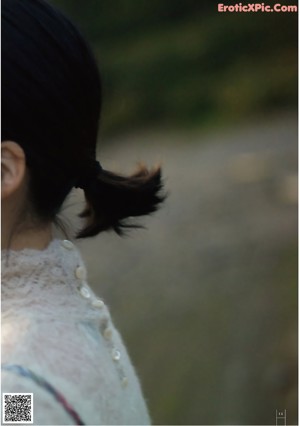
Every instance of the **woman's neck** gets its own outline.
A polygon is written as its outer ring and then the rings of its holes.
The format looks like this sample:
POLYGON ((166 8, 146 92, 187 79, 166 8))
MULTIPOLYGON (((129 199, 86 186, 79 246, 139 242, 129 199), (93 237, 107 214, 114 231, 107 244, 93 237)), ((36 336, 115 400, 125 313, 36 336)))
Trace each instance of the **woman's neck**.
POLYGON ((1 237, 1 249, 21 250, 27 248, 31 249, 42 250, 46 248, 53 239, 53 233, 51 223, 42 228, 33 228, 24 230, 18 233, 17 232, 13 234, 2 228, 1 237))

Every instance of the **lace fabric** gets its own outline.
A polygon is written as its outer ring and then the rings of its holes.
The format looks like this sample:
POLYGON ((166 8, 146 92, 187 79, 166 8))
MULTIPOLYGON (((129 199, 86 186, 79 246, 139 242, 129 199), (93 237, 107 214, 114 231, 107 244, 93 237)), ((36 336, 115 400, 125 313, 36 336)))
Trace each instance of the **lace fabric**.
MULTIPOLYGON (((137 377, 133 368, 122 340, 112 321, 108 308, 87 284, 87 273, 80 253, 70 241, 54 239, 45 250, 1 251, 2 273, 1 300, 2 308, 2 363, 15 364, 31 370, 34 374, 41 377, 52 384, 68 401, 89 424, 149 424, 150 420, 137 377)), ((8 389, 18 392, 17 385, 10 379, 8 389)), ((4 393, 6 383, 1 383, 4 393)))

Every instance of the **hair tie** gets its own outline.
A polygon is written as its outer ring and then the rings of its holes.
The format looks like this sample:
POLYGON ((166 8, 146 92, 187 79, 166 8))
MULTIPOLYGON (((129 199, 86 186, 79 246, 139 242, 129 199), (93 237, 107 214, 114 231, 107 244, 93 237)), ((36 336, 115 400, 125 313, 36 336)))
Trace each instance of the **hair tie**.
POLYGON ((95 160, 85 171, 77 180, 74 186, 75 188, 79 188, 83 189, 87 187, 91 182, 95 180, 102 171, 103 169, 99 161, 95 160))

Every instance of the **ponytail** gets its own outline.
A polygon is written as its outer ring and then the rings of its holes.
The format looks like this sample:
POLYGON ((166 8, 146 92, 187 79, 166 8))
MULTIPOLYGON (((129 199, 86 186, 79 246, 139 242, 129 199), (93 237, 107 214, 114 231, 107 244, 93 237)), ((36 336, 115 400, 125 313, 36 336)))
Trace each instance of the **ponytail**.
POLYGON ((34 219, 42 224, 57 220, 57 216, 67 196, 74 186, 84 189, 87 206, 80 216, 86 219, 86 225, 77 235, 77 239, 96 235, 102 231, 112 229, 121 236, 127 228, 139 226, 132 223, 132 218, 145 215, 155 211, 163 200, 160 168, 149 170, 142 165, 133 176, 125 177, 103 170, 95 159, 99 120, 101 115, 102 91, 101 79, 96 59, 81 33, 67 17, 45 0, 3 0, 1 10, 2 35, 3 40, 2 53, 2 140, 13 140, 20 144, 26 154, 26 163, 29 173, 28 203, 34 219))
POLYGON ((76 238, 82 238, 94 236, 103 231, 112 229, 119 235, 123 235, 126 229, 131 228, 137 228, 142 226, 130 222, 129 218, 147 215, 157 210, 159 206, 166 197, 162 192, 163 187, 160 166, 150 171, 142 164, 135 173, 128 177, 118 175, 102 169, 96 177, 88 182, 84 188, 84 192, 87 205, 79 217, 87 219, 87 225, 76 236, 76 238))

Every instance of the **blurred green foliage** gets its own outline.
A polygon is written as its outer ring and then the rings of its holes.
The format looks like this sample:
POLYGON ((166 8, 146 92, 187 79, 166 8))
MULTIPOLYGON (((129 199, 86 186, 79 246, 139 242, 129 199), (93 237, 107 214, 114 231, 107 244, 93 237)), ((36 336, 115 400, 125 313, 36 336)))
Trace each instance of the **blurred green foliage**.
POLYGON ((118 132, 148 125, 169 126, 216 124, 225 121, 231 122, 279 109, 297 107, 297 13, 218 13, 217 2, 189 0, 86 0, 51 0, 56 5, 70 16, 91 43, 99 63, 103 81, 104 99, 102 129, 104 133, 118 132))

